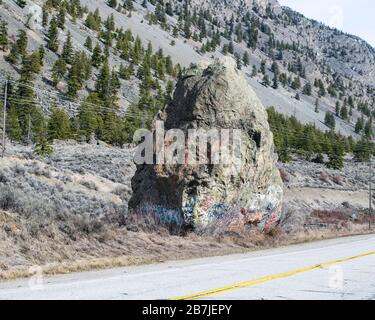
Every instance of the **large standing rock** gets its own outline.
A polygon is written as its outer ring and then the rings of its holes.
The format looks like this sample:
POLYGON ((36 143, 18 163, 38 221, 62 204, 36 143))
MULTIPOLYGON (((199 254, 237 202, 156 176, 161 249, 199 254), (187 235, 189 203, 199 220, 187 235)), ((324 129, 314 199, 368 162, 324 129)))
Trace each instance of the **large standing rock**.
POLYGON ((274 149, 273 136, 270 130, 265 109, 256 95, 236 66, 235 61, 230 58, 225 58, 208 65, 198 65, 189 69, 177 84, 173 100, 157 118, 164 121, 165 130, 178 128, 187 133, 188 129, 199 128, 208 130, 213 128, 241 129, 241 167, 235 172, 232 165, 226 163, 202 165, 181 164, 177 165, 138 165, 136 173, 132 180, 133 195, 129 203, 130 209, 151 213, 159 216, 162 221, 171 221, 171 219, 191 226, 204 225, 214 218, 224 218, 235 211, 248 222, 253 223, 264 229, 269 229, 279 221, 282 198, 282 183, 279 172, 275 166, 277 159, 274 149))

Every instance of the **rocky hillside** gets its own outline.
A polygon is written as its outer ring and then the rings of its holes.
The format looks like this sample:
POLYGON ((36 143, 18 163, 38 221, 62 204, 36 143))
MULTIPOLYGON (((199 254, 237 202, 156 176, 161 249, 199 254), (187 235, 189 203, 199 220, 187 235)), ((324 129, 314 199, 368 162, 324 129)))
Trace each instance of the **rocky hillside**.
MULTIPOLYGON (((312 123, 324 130, 334 126, 337 130, 346 135, 362 134, 372 137, 372 115, 374 100, 375 51, 370 45, 358 38, 327 27, 285 7, 281 7, 276 0, 186 1, 139 0, 135 1, 73 0, 61 1, 47 0, 4 0, 1 5, 0 18, 8 27, 9 45, 0 52, 0 66, 3 77, 10 74, 15 80, 19 78, 20 66, 5 59, 17 38, 18 30, 26 30, 28 40, 27 51, 31 52, 41 46, 45 49, 44 64, 35 78, 37 101, 46 110, 55 99, 71 114, 78 114, 80 104, 76 97, 74 103, 66 97, 71 82, 68 62, 68 70, 57 75, 52 72, 55 62, 62 56, 64 43, 70 33, 72 48, 85 53, 90 60, 97 44, 108 59, 110 68, 114 67, 120 74, 120 85, 118 91, 118 104, 122 112, 137 113, 128 106, 139 104, 154 113, 166 101, 159 99, 168 81, 173 81, 180 68, 176 65, 187 66, 193 62, 223 55, 233 55, 252 86, 264 104, 289 115, 295 115, 301 122, 312 123), (138 38, 145 50, 150 42, 154 53, 161 49, 162 58, 170 57, 169 67, 162 63, 160 69, 168 69, 166 77, 158 71, 159 62, 152 63, 152 78, 157 81, 151 85, 156 102, 142 101, 142 76, 137 68, 144 65, 142 53, 139 57, 129 57, 124 46, 125 30, 130 30, 130 53, 138 38), (54 16, 62 26, 58 27, 56 40, 58 44, 57 49, 50 48, 51 21, 54 16), (327 121, 327 113, 335 114, 334 123, 327 121), (89 47, 86 42, 89 36, 92 43, 89 47), (171 61, 176 67, 171 71, 171 61)), ((78 87, 78 97, 81 99, 97 89, 95 84, 100 74, 101 63, 93 63, 93 69, 78 87)))

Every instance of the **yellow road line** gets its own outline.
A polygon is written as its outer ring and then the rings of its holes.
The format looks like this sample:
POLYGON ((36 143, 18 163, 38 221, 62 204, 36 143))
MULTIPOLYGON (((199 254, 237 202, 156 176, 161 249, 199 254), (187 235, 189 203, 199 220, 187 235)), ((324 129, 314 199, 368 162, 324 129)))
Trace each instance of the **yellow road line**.
POLYGON ((227 286, 197 293, 176 298, 171 300, 195 300, 205 298, 211 296, 216 295, 227 292, 242 288, 244 288, 271 281, 292 276, 310 271, 317 269, 322 268, 341 263, 346 262, 357 259, 372 255, 375 255, 375 251, 366 253, 347 258, 336 260, 299 269, 289 271, 273 275, 268 276, 261 278, 248 281, 242 282, 227 286))

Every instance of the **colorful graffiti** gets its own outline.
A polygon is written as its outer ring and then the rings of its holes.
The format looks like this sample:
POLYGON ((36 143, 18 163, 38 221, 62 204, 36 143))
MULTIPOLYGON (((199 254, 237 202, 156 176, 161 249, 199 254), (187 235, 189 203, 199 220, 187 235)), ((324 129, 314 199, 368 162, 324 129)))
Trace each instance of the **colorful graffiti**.
POLYGON ((279 219, 279 216, 277 212, 273 212, 268 220, 266 222, 263 231, 267 233, 271 230, 271 228, 275 222, 276 223, 279 219))
POLYGON ((255 212, 255 211, 243 208, 241 208, 240 212, 243 217, 244 217, 246 225, 247 224, 254 225, 256 226, 262 221, 263 217, 263 213, 259 212, 255 212))

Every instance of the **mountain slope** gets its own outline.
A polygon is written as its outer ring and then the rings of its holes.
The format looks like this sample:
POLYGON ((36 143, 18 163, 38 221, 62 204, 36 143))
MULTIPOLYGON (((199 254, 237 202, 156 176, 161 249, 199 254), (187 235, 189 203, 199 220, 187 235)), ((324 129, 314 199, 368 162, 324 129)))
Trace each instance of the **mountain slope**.
MULTIPOLYGON (((241 0, 225 1, 219 0, 202 2, 198 1, 165 2, 161 1, 131 1, 133 8, 129 11, 123 1, 117 1, 117 8, 110 7, 106 1, 81 0, 81 5, 86 7, 89 12, 98 8, 103 22, 113 13, 116 28, 131 29, 134 35, 139 35, 145 47, 150 41, 155 49, 161 48, 166 55, 170 55, 175 62, 185 66, 203 59, 209 59, 222 56, 224 47, 231 47, 235 58, 240 61, 246 51, 249 65, 242 64, 242 69, 264 104, 268 106, 273 105, 277 110, 290 115, 295 115, 301 122, 314 123, 320 128, 326 130, 324 122, 326 111, 336 113, 336 129, 346 135, 354 135, 354 124, 363 114, 366 121, 371 115, 374 102, 375 70, 375 50, 362 39, 332 29, 279 5, 277 1, 261 1, 241 0), (275 61, 278 66, 277 89, 272 88, 274 73, 271 66, 275 61), (304 87, 308 82, 312 88, 311 96, 304 94, 304 87), (220 44, 209 45, 215 38, 215 32, 220 33, 220 44), (270 84, 264 87, 264 75, 268 76, 270 84), (321 87, 313 85, 318 79, 322 81, 321 87), (300 85, 293 85, 295 78, 299 78, 300 85), (257 70, 257 75, 253 74, 253 65, 257 70), (318 112, 315 112, 315 104, 319 105, 318 112), (336 112, 336 103, 340 109, 336 112), (343 107, 348 110, 341 113, 343 107), (202 45, 207 46, 202 51, 202 45), (322 85, 324 92, 320 92, 322 85)), ((45 0, 26 1, 28 5, 22 9, 13 0, 3 1, 0 18, 8 23, 10 41, 14 40, 18 29, 27 29, 29 41, 28 50, 35 50, 41 45, 46 46, 48 27, 28 29, 25 25, 31 8, 36 5, 42 7, 45 0)), ((90 53, 84 45, 87 35, 93 39, 94 44, 99 43, 104 48, 103 41, 96 31, 91 30, 85 26, 86 13, 74 23, 68 12, 65 30, 59 30, 60 49, 67 36, 67 31, 71 32, 74 49, 90 53)), ((49 85, 51 78, 51 69, 58 56, 46 49, 45 64, 41 76, 37 77, 37 87, 44 91, 38 99, 45 104, 48 100, 45 93, 56 91, 49 85)), ((120 107, 125 109, 139 97, 139 82, 136 77, 127 81, 123 81, 119 96, 120 107)), ((110 64, 118 68, 123 61, 111 47, 109 57, 110 64)), ((15 69, 1 58, 0 68, 16 77, 15 69)), ((81 95, 85 95, 85 89, 94 90, 94 82, 98 73, 95 69, 93 76, 87 83, 81 95)), ((57 15, 59 11, 51 11, 50 16, 57 15)))

